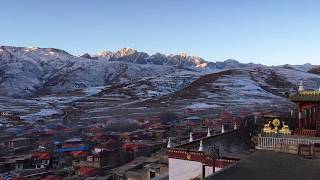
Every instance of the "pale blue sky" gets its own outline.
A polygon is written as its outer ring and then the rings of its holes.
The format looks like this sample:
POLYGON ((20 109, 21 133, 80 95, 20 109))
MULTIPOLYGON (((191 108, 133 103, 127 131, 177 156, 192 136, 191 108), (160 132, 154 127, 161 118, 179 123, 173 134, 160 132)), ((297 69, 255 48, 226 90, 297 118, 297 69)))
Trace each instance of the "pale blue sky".
POLYGON ((252 62, 270 65, 285 64, 300 64, 307 63, 320 64, 320 1, 316 0, 112 0, 1 0, 0 5, 0 45, 52 47, 63 49, 73 54, 77 55, 87 52, 92 54, 107 49, 113 51, 125 47, 131 47, 151 54, 158 52, 167 54, 185 52, 192 55, 198 55, 208 60, 214 61, 232 58, 244 62, 252 62))

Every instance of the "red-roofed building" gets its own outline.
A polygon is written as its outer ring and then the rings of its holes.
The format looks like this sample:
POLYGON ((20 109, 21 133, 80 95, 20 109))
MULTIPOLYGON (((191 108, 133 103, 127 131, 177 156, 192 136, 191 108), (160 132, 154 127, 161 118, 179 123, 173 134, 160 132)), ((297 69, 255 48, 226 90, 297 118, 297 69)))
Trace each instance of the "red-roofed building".
POLYGON ((105 142, 110 138, 108 136, 100 133, 99 133, 95 135, 90 139, 91 141, 99 143, 105 142))
POLYGON ((43 178, 40 178, 40 180, 62 180, 63 178, 63 177, 56 175, 49 175, 43 178))
POLYGON ((129 150, 138 151, 139 149, 143 149, 147 147, 146 145, 139 143, 126 143, 122 145, 122 148, 127 150, 131 149, 129 150))
POLYGON ((52 136, 58 133, 58 131, 56 130, 50 129, 46 131, 42 134, 45 136, 52 136))
POLYGON ((34 165, 36 169, 41 168, 46 168, 50 165, 51 159, 51 154, 48 152, 35 152, 32 154, 32 158, 33 164, 34 165))
POLYGON ((40 148, 52 148, 54 146, 53 142, 49 141, 39 141, 35 144, 40 148))
POLYGON ((43 160, 49 160, 51 158, 51 154, 48 152, 34 152, 33 154, 33 158, 37 158, 43 160))
POLYGON ((121 144, 120 142, 114 139, 109 139, 109 140, 103 143, 99 144, 93 148, 95 152, 99 153, 100 152, 104 151, 108 151, 116 149, 118 149, 121 144))
POLYGON ((69 128, 65 128, 63 131, 66 133, 73 133, 77 131, 76 129, 69 128))
POLYGON ((76 158, 84 158, 88 156, 88 152, 84 151, 73 151, 69 153, 71 155, 76 158))
POLYGON ((84 177, 92 177, 96 176, 100 174, 100 169, 91 167, 80 167, 80 168, 76 170, 76 175, 84 177))
POLYGON ((106 144, 110 145, 119 143, 120 142, 114 139, 110 139, 106 142, 106 144))
POLYGON ((74 162, 73 165, 75 167, 88 167, 101 168, 110 167, 120 163, 127 162, 128 158, 127 152, 118 150, 103 150, 105 151, 97 152, 95 154, 87 156, 87 158, 86 160, 82 160, 78 162, 74 162))
POLYGON ((109 151, 110 150, 108 146, 109 145, 98 145, 93 148, 96 153, 99 153, 103 151, 109 151))
POLYGON ((15 177, 11 180, 23 180, 23 177, 15 177))

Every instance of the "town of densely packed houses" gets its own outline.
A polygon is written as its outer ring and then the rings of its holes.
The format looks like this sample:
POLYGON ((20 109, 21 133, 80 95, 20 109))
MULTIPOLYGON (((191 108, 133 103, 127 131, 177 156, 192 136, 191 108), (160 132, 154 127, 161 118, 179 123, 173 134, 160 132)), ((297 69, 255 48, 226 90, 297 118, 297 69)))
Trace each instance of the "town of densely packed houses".
MULTIPOLYGON (((19 118, 9 113, 2 112, 1 116, 0 157, 0 179, 40 179, 44 180, 61 179, 129 179, 133 180, 164 179, 168 179, 168 158, 166 150, 168 138, 170 137, 170 141, 176 144, 180 144, 188 141, 190 130, 192 132, 195 139, 207 136, 208 130, 213 134, 221 133, 221 129, 232 129, 236 123, 240 127, 243 119, 254 114, 250 109, 243 109, 233 113, 223 112, 214 117, 208 116, 204 117, 199 115, 211 110, 192 110, 190 109, 180 114, 175 114, 175 121, 166 121, 160 116, 140 117, 136 118, 134 128, 129 131, 120 131, 111 129, 107 125, 108 120, 101 122, 78 122, 71 125, 61 121, 53 123, 40 122, 33 125, 27 124, 19 118)), ((272 113, 272 109, 264 108, 265 114, 272 113)))

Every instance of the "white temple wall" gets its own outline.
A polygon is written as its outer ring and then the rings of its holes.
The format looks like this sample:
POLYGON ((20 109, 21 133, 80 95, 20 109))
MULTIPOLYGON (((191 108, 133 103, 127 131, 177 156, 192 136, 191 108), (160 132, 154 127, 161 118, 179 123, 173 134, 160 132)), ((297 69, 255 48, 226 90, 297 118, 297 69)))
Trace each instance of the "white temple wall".
POLYGON ((169 158, 169 179, 172 180, 189 180, 196 177, 201 177, 202 173, 202 163, 200 162, 192 161, 177 159, 169 158))
MULTIPOLYGON (((213 167, 207 166, 205 168, 205 177, 206 177, 212 174, 213 172, 213 167)), ((216 167, 215 170, 215 172, 217 172, 221 170, 223 168, 220 168, 216 167)))
MULTIPOLYGON (((169 159, 169 179, 172 180, 189 180, 196 177, 202 177, 202 162, 200 162, 185 160, 170 158, 169 159)), ((206 166, 205 169, 205 176, 212 174, 212 167, 206 166)), ((216 172, 222 169, 220 168, 215 168, 216 172)))

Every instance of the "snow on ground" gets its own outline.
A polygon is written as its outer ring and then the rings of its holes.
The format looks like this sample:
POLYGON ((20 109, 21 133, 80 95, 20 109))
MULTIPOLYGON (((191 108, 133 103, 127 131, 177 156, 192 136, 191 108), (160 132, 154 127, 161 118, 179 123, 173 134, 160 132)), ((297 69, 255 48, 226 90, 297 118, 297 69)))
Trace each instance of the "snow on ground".
POLYGON ((280 101, 284 100, 283 98, 266 91, 260 87, 259 83, 251 79, 246 73, 235 75, 226 75, 214 82, 212 86, 218 89, 216 93, 205 92, 205 94, 209 100, 209 102, 215 102, 215 104, 222 105, 228 104, 233 105, 259 104, 270 103, 275 100, 280 100, 280 101))
POLYGON ((261 88, 258 83, 252 80, 242 76, 235 76, 237 77, 229 76, 225 76, 225 77, 215 82, 215 85, 221 87, 231 95, 234 96, 245 96, 250 97, 255 96, 274 97, 278 97, 268 92, 261 88))
POLYGON ((126 82, 118 84, 115 88, 110 87, 108 90, 112 90, 111 94, 116 94, 120 92, 124 95, 130 95, 141 98, 155 97, 159 97, 171 94, 184 88, 190 85, 193 81, 197 79, 200 75, 194 75, 193 73, 189 74, 186 71, 182 72, 178 71, 177 73, 166 73, 156 76, 147 76, 135 81, 126 82))
POLYGON ((214 105, 205 103, 195 103, 186 107, 188 109, 207 109, 220 107, 218 105, 214 105))
POLYGON ((57 114, 58 114, 60 113, 56 110, 50 109, 41 109, 40 111, 35 113, 22 116, 19 117, 25 120, 31 120, 31 121, 43 118, 43 117, 50 116, 57 114))
POLYGON ((68 93, 56 95, 50 95, 33 98, 24 99, 22 98, 11 98, 0 96, 0 112, 10 112, 18 116, 23 119, 28 121, 33 120, 49 117, 56 114, 60 114, 62 109, 70 103, 79 100, 84 99, 88 97, 96 94, 100 92, 105 86, 101 86, 99 87, 94 87, 86 88, 80 91, 77 91, 73 93, 68 93))
POLYGON ((147 90, 147 96, 152 97, 154 97, 158 96, 165 95, 165 93, 151 90, 147 90))
MULTIPOLYGON (((177 70, 173 66, 157 65, 148 65, 129 63, 117 61, 97 60, 82 58, 73 56, 63 51, 49 48, 39 48, 35 49, 11 47, 0 47, 4 52, 0 54, 0 95, 18 97, 29 97, 40 92, 48 94, 79 90, 86 88, 109 85, 114 82, 118 83, 125 82, 135 81, 142 78, 149 77, 158 77, 173 73, 177 70)), ((89 94, 97 92, 92 89, 86 89, 89 94)))
POLYGON ((97 87, 91 87, 83 89, 82 91, 86 93, 87 96, 90 96, 95 95, 101 92, 105 87, 106 86, 99 86, 97 87))
POLYGON ((301 80, 302 82, 303 80, 305 87, 306 87, 310 89, 319 89, 320 83, 320 75, 309 73, 306 72, 293 69, 279 68, 275 68, 276 73, 288 80, 290 82, 297 85, 297 88, 301 80), (315 82, 316 80, 316 84, 315 82))

